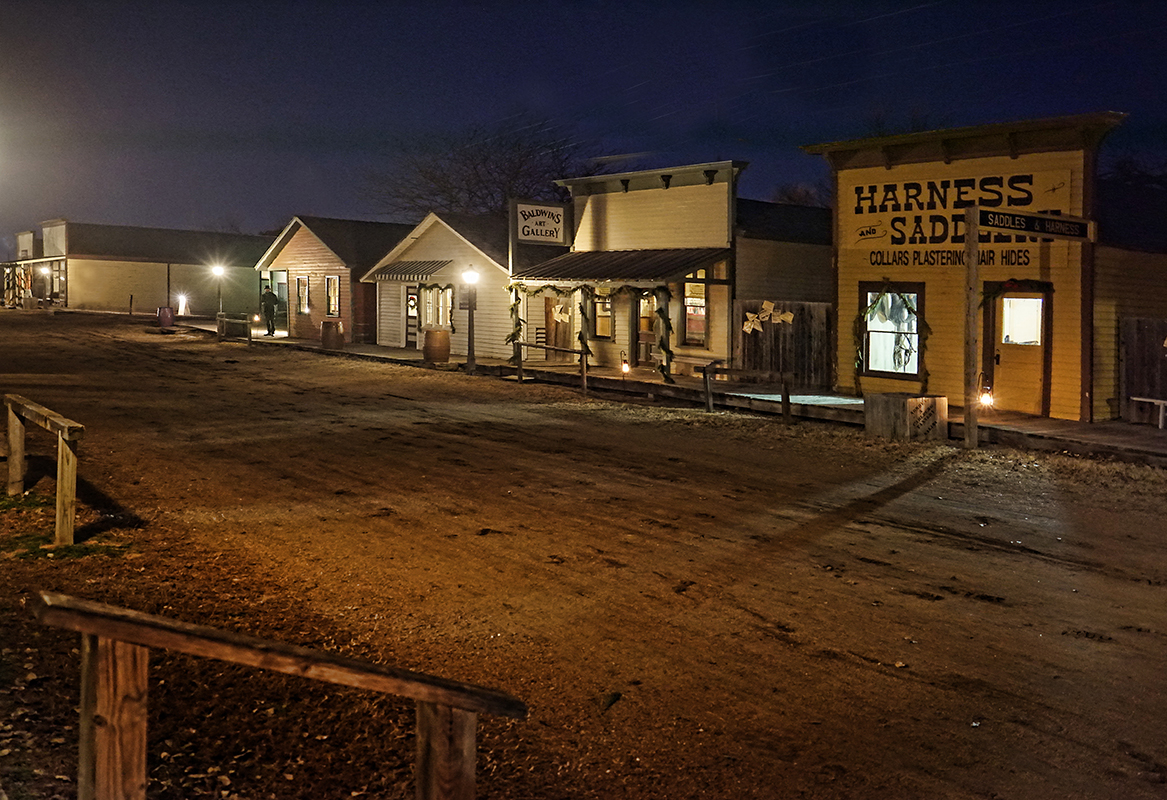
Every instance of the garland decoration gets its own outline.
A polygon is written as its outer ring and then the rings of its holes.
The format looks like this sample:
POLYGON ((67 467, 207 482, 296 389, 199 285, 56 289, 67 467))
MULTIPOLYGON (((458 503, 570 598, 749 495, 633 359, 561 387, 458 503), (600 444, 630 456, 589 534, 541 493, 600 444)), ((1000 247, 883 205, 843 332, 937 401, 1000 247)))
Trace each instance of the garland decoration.
MULTIPOLYGON (((853 332, 855 351, 854 378, 856 394, 862 397, 861 376, 863 364, 864 343, 867 331, 866 322, 874 316, 882 302, 889 297, 897 298, 917 321, 917 330, 920 368, 921 394, 926 394, 928 390, 929 376, 924 358, 927 341, 931 333, 930 327, 926 321, 919 317, 915 305, 906 294, 890 289, 891 280, 884 278, 884 284, 875 299, 855 317, 853 324, 853 332)), ((910 355, 912 351, 909 346, 905 345, 904 355, 910 355)))
MULTIPOLYGON (((453 305, 453 294, 455 287, 452 283, 443 285, 437 284, 430 284, 420 283, 417 287, 419 298, 422 292, 428 290, 433 290, 444 291, 449 290, 451 293, 451 305, 453 305)), ((456 331, 453 320, 452 307, 451 312, 449 326, 450 332, 452 336, 456 331)))
POLYGON ((660 334, 658 340, 658 348, 663 356, 657 368, 666 384, 674 384, 675 382, 670 373, 672 360, 674 355, 670 345, 672 338, 673 326, 668 310, 668 305, 673 295, 666 285, 652 290, 656 301, 656 309, 655 313, 660 323, 660 334))

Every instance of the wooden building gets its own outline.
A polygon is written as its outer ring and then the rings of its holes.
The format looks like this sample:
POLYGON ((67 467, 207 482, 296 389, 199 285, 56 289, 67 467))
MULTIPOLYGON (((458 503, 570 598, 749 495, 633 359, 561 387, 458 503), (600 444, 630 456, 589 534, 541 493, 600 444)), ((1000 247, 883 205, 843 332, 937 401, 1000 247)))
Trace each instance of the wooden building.
MULTIPOLYGON (((745 162, 723 161, 662 169, 561 180, 556 182, 571 191, 575 238, 570 253, 536 264, 516 267, 514 273, 528 340, 577 350, 585 340, 597 364, 616 366, 625 358, 633 365, 658 366, 666 375, 684 373, 718 358, 738 365, 741 353, 735 349, 744 322, 741 300, 827 302, 833 297, 829 210, 738 199, 736 186, 745 162)), ((553 352, 546 357, 553 360, 564 358, 553 352)))
POLYGON ((978 375, 993 392, 995 408, 1087 422, 1121 416, 1130 403, 1120 365, 1124 357, 1119 334, 1126 319, 1167 316, 1167 247, 1151 245, 1131 220, 1146 218, 1125 202, 1121 186, 1106 196, 1096 173, 1100 142, 1125 116, 1117 113, 1098 113, 838 142, 805 147, 806 152, 823 155, 831 164, 837 193, 835 223, 838 322, 837 351, 839 389, 848 393, 899 392, 946 395, 956 406, 964 402, 965 297, 965 207, 1080 217, 1098 221, 1096 242, 1040 239, 999 230, 979 232, 978 375))
POLYGON ((281 300, 277 325, 293 338, 320 339, 325 322, 338 322, 345 342, 375 343, 377 310, 375 289, 359 281, 364 273, 412 231, 414 225, 326 218, 300 215, 293 218, 253 267, 260 272, 265 286, 270 286, 281 300))
MULTIPOLYGON (((509 236, 505 217, 433 211, 362 277, 363 281, 376 287, 378 318, 376 343, 383 346, 423 349, 426 329, 448 331, 450 353, 466 355, 468 342, 468 309, 463 307, 466 288, 463 274, 472 269, 477 273, 475 324, 475 353, 477 357, 510 358, 514 349, 506 341, 513 328, 510 310, 509 236)), ((563 252, 564 248, 541 246, 521 246, 515 252, 521 266, 563 252)))
POLYGON ((16 234, 18 259, 5 267, 5 305, 19 305, 29 301, 80 310, 152 313, 166 305, 185 315, 213 316, 221 309, 228 313, 251 313, 258 307, 259 281, 251 267, 272 241, 271 237, 227 233, 79 223, 58 219, 42 223, 42 236, 31 230, 16 234))

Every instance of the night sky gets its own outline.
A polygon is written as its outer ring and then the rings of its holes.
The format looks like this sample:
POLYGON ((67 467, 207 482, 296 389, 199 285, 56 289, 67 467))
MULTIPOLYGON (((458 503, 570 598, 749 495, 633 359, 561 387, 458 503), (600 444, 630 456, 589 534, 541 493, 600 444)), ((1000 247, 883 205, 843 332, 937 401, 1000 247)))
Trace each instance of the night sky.
POLYGON ((1107 143, 1111 152, 1134 151, 1167 163, 1167 3, 1056 1, 871 2, 867 0, 671 2, 301 2, 104 2, 3 0, 0 11, 0 242, 11 248, 12 234, 58 216, 81 222, 254 231, 280 228, 295 214, 376 219, 359 188, 368 171, 385 165, 392 140, 412 141, 473 124, 496 125, 524 112, 542 115, 601 142, 603 154, 638 153, 630 169, 738 158, 749 162, 741 195, 767 200, 778 185, 826 180, 826 165, 797 147, 869 135, 880 121, 893 130, 920 123, 932 128, 1111 110, 1132 115, 1107 143))

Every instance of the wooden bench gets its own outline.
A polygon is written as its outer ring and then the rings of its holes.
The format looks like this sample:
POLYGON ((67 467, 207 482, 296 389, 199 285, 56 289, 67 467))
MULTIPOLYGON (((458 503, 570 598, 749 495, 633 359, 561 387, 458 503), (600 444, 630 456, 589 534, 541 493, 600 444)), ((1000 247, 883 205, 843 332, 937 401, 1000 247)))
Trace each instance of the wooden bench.
POLYGON ((1133 402, 1139 402, 1158 405, 1158 429, 1164 429, 1167 424, 1167 399, 1136 397, 1131 396, 1130 399, 1133 402))
POLYGON ((34 601, 32 611, 39 622, 81 633, 80 753, 78 783, 78 800, 145 800, 147 775, 146 741, 148 648, 161 648, 317 680, 411 698, 416 701, 417 743, 415 770, 417 800, 474 800, 477 714, 481 712, 522 719, 528 714, 524 702, 498 691, 389 666, 374 664, 278 642, 152 615, 44 591, 34 601))
POLYGON ((25 398, 15 394, 5 394, 4 401, 7 411, 8 475, 7 496, 17 496, 23 493, 26 467, 25 448, 25 422, 28 421, 58 435, 55 544, 60 545, 73 545, 76 509, 77 443, 84 435, 84 426, 25 398))

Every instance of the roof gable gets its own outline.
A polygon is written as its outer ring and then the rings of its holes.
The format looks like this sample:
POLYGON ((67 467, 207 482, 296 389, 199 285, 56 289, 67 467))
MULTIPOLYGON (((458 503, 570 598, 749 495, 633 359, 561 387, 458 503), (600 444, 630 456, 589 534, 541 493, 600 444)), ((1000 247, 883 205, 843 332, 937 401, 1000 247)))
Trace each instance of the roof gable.
POLYGON ((414 230, 414 226, 407 224, 342 219, 296 215, 262 256, 254 262, 256 269, 268 269, 299 231, 304 230, 314 236, 348 268, 360 273, 368 270, 414 230))

